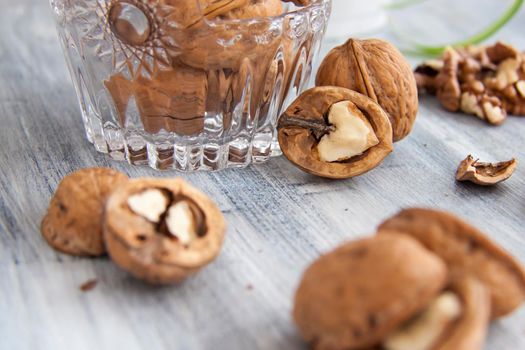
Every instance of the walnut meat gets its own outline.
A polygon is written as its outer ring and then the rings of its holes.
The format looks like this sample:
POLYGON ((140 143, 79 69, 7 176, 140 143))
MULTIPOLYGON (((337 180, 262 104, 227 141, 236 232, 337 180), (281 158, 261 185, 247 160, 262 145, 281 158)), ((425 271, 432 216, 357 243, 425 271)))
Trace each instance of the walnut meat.
POLYGON ((327 349, 336 350, 368 348, 379 344, 392 332, 421 311, 439 295, 447 280, 447 269, 441 260, 409 236, 392 234, 359 240, 345 244, 315 261, 306 271, 296 292, 293 313, 294 320, 305 340, 312 343, 315 349, 327 349))
POLYGON ((181 179, 146 179, 131 180, 115 191, 107 201, 104 227, 104 236, 109 255, 116 264, 136 277, 154 284, 165 284, 179 282, 213 260, 219 253, 223 242, 225 226, 223 215, 215 204, 205 195, 181 179))
POLYGON ((379 233, 387 235, 393 232, 404 233, 417 239, 427 248, 441 257, 447 264, 452 276, 459 280, 465 277, 475 277, 487 287, 491 294, 492 318, 496 318, 506 315, 514 310, 525 301, 525 269, 511 256, 504 250, 488 239, 483 233, 451 214, 435 210, 414 208, 404 210, 379 226, 379 233))
POLYGON ((409 134, 416 118, 418 107, 418 99, 416 83, 411 67, 399 51, 388 42, 380 40, 362 40, 350 39, 344 44, 331 50, 320 65, 316 78, 316 86, 340 86, 359 92, 369 97, 380 105, 387 113, 391 121, 394 141, 399 141, 409 134))
POLYGON ((525 115, 525 54, 521 54, 513 47, 504 43, 499 42, 490 46, 476 46, 461 48, 448 48, 441 59, 425 62, 416 68, 415 75, 418 87, 436 96, 444 108, 453 112, 459 111, 476 116, 493 125, 498 125, 504 122, 508 114, 515 115, 525 115))
POLYGON ((86 168, 67 175, 60 183, 51 201, 47 212, 41 223, 41 231, 43 236, 53 248, 70 255, 96 256, 104 254, 106 250, 102 235, 103 209, 107 198, 114 189, 128 181, 127 176, 115 170, 107 168, 86 168))
POLYGON ((295 165, 307 172, 320 176, 330 178, 347 178, 359 175, 376 167, 392 150, 392 138, 391 125, 387 115, 378 104, 361 94, 344 88, 336 87, 317 87, 306 91, 295 100, 281 116, 278 122, 278 140, 284 155, 295 165))

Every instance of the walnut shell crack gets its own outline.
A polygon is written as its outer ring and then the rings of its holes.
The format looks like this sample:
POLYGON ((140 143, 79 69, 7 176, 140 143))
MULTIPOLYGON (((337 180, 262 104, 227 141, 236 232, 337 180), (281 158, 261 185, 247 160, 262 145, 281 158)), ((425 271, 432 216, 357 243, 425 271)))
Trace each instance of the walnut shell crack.
POLYGON ((296 324, 304 339, 313 344, 314 349, 329 349, 333 350, 356 349, 378 345, 386 336, 420 311, 444 288, 447 280, 447 270, 441 259, 407 236, 391 234, 358 240, 343 245, 315 261, 305 272, 295 295, 293 315, 296 324))
POLYGON ((134 276, 154 284, 167 284, 181 281, 212 261, 219 253, 224 239, 225 223, 224 218, 218 207, 204 194, 181 179, 161 179, 146 178, 132 180, 115 191, 108 200, 106 207, 106 216, 104 224, 104 235, 109 255, 115 263, 134 276), (145 195, 146 191, 158 191, 160 196, 145 195), (136 201, 129 201, 134 196, 138 196, 136 201))
POLYGON ((316 78, 316 86, 340 86, 359 92, 369 97, 380 105, 387 113, 391 121, 394 141, 399 141, 409 134, 415 121, 418 109, 418 95, 416 82, 410 66, 401 53, 391 44, 385 41, 376 39, 366 40, 349 39, 346 43, 331 50, 320 65, 316 78))
POLYGON ((522 265, 507 252, 486 237, 483 233, 452 214, 435 210, 414 208, 402 211, 379 226, 378 233, 386 235, 395 232, 407 234, 419 240, 426 248, 440 256, 446 263, 453 277, 459 279, 465 276, 474 276, 488 288, 491 294, 492 318, 498 318, 510 313, 522 304, 525 300, 525 270, 522 265))
POLYGON ((278 140, 284 155, 295 165, 306 172, 319 176, 336 179, 348 178, 362 174, 374 168, 383 161, 386 156, 393 151, 391 125, 388 117, 381 107, 376 103, 362 94, 344 88, 334 87, 316 87, 306 91, 295 100, 280 117, 278 123, 278 140), (362 154, 340 161, 329 162, 321 160, 319 156, 318 146, 322 137, 333 131, 333 127, 330 123, 327 115, 331 107, 340 101, 350 101, 364 115, 377 139, 378 143, 365 150, 362 154))
POLYGON ((461 181, 469 181, 482 186, 490 186, 504 181, 511 177, 517 167, 517 163, 516 159, 494 163, 481 162, 470 155, 468 155, 460 164, 456 173, 456 180, 461 181))
POLYGON ((114 189, 128 181, 128 177, 122 173, 113 169, 105 168, 85 168, 72 173, 63 178, 50 202, 48 210, 41 223, 41 233, 48 243, 55 249, 67 254, 85 256, 97 256, 105 254, 106 248, 103 239, 102 229, 103 221, 103 210, 106 200, 114 189))

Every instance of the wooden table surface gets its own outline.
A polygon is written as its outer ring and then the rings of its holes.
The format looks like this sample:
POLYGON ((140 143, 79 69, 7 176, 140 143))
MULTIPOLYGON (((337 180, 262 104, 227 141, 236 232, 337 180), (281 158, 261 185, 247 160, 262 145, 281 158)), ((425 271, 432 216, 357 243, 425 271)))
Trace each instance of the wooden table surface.
MULTIPOLYGON (((418 119, 412 134, 405 140, 395 145, 395 151, 380 167, 361 177, 343 181, 328 181, 305 174, 281 157, 260 165, 238 170, 182 175, 217 201, 229 224, 224 248, 217 261, 180 286, 153 288, 133 279, 113 265, 107 258, 89 259, 72 257, 55 252, 41 238, 39 224, 52 194, 61 178, 69 172, 87 166, 111 166, 133 176, 180 176, 175 172, 161 173, 113 161, 95 151, 85 138, 77 104, 55 33, 47 2, 28 0, 0 0, 0 255, 0 349, 306 349, 296 332, 290 318, 292 297, 303 270, 315 258, 344 241, 372 233, 381 221, 404 207, 421 206, 451 210, 478 226, 525 263, 525 119, 512 117, 500 127, 492 127, 473 117, 445 113, 433 98, 422 97, 418 119), (484 159, 497 161, 516 156, 522 163, 509 181, 489 189, 453 181, 456 166, 470 152, 484 159), (91 292, 80 292, 79 285, 94 277, 100 282, 91 292)), ((468 2, 476 5, 475 12, 465 6, 454 12, 437 0, 426 16, 396 13, 394 22, 413 33, 441 38, 471 33, 501 10, 501 4, 493 10, 494 1, 468 2), (443 26, 435 16, 449 18, 443 26)), ((491 325, 486 349, 525 349, 525 310, 524 306, 518 312, 491 325)), ((525 11, 521 12, 498 36, 525 49, 525 11)), ((339 39, 326 40, 324 52, 339 39)), ((377 35, 390 37, 387 31, 377 35)))

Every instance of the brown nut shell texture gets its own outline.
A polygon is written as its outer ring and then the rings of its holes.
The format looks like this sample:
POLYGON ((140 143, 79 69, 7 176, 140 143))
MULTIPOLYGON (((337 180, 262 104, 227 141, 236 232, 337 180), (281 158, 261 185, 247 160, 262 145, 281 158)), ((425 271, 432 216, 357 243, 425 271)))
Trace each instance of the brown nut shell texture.
POLYGON ((327 349, 336 350, 365 348, 379 344, 386 336, 423 309, 439 292, 445 285, 447 278, 446 266, 440 259, 417 242, 407 236, 393 234, 358 240, 348 243, 321 257, 307 269, 296 292, 293 316, 296 324, 305 340, 312 343, 314 349, 327 349))
POLYGON ((41 234, 53 248, 68 254, 86 256, 94 256, 103 255, 106 251, 102 234, 103 210, 107 198, 116 187, 128 181, 127 176, 120 172, 109 168, 85 168, 70 174, 63 178, 50 202, 48 210, 41 224, 41 234))
POLYGON ((517 166, 517 162, 515 159, 494 163, 481 162, 470 155, 468 155, 460 164, 456 173, 456 179, 459 181, 469 181, 482 186, 490 186, 504 181, 511 177, 517 166))
POLYGON ((320 65, 316 78, 316 86, 340 86, 359 92, 369 97, 380 105, 387 113, 392 124, 393 136, 393 141, 399 141, 409 134, 415 121, 418 109, 418 96, 416 82, 410 66, 398 49, 386 41, 374 39, 368 40, 349 39, 346 43, 331 50, 320 65))
POLYGON ((382 224, 378 230, 380 234, 389 234, 393 232, 401 232, 409 235, 419 240, 424 246, 438 255, 447 263, 452 276, 459 279, 463 276, 473 276, 486 285, 491 294, 492 318, 497 318, 505 315, 516 309, 525 299, 525 271, 518 261, 511 257, 507 252, 490 240, 481 232, 454 215, 444 212, 427 209, 412 208, 404 210, 382 224))
POLYGON ((461 316, 441 338, 441 340, 431 350, 482 350, 484 344, 489 324, 491 311, 490 294, 488 290, 481 282, 474 278, 467 277, 453 282, 448 288, 461 299, 462 305, 462 309, 461 316))
POLYGON ((360 175, 376 167, 393 150, 391 125, 387 115, 379 105, 365 96, 354 91, 338 87, 316 87, 306 91, 297 98, 280 117, 277 126, 279 143, 284 155, 295 165, 306 172, 319 176, 336 179, 348 178, 360 175), (340 102, 347 102, 350 115, 342 115, 339 121, 330 119, 337 116, 330 110, 340 102), (349 158, 338 157, 346 151, 346 147, 354 148, 357 144, 357 153, 349 158), (362 119, 356 124, 351 124, 353 117, 362 119), (327 148, 320 148, 322 143, 326 144, 327 148), (366 128, 369 134, 363 133, 366 128), (338 135, 341 131, 344 135, 338 135), (330 159, 322 157, 334 157, 330 159))
POLYGON ((167 284, 181 281, 212 261, 219 253, 223 242, 225 227, 224 217, 217 206, 204 194, 181 179, 162 179, 144 178, 130 181, 115 191, 108 200, 106 207, 106 215, 104 229, 104 236, 109 255, 116 264, 136 277, 154 284, 167 284))
POLYGON ((220 16, 221 19, 249 19, 261 17, 268 17, 277 16, 283 13, 282 3, 281 0, 250 0, 246 5, 235 9, 225 14, 220 16))

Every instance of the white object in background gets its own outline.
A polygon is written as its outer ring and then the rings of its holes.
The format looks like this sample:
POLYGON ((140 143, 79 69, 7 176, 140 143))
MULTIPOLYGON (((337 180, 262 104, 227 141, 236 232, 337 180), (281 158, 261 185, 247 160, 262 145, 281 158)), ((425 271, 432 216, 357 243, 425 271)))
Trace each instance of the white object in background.
POLYGON ((330 39, 333 38, 348 37, 368 33, 379 30, 387 24, 387 13, 384 6, 392 0, 332 0, 332 13, 329 22, 326 36, 330 39))

